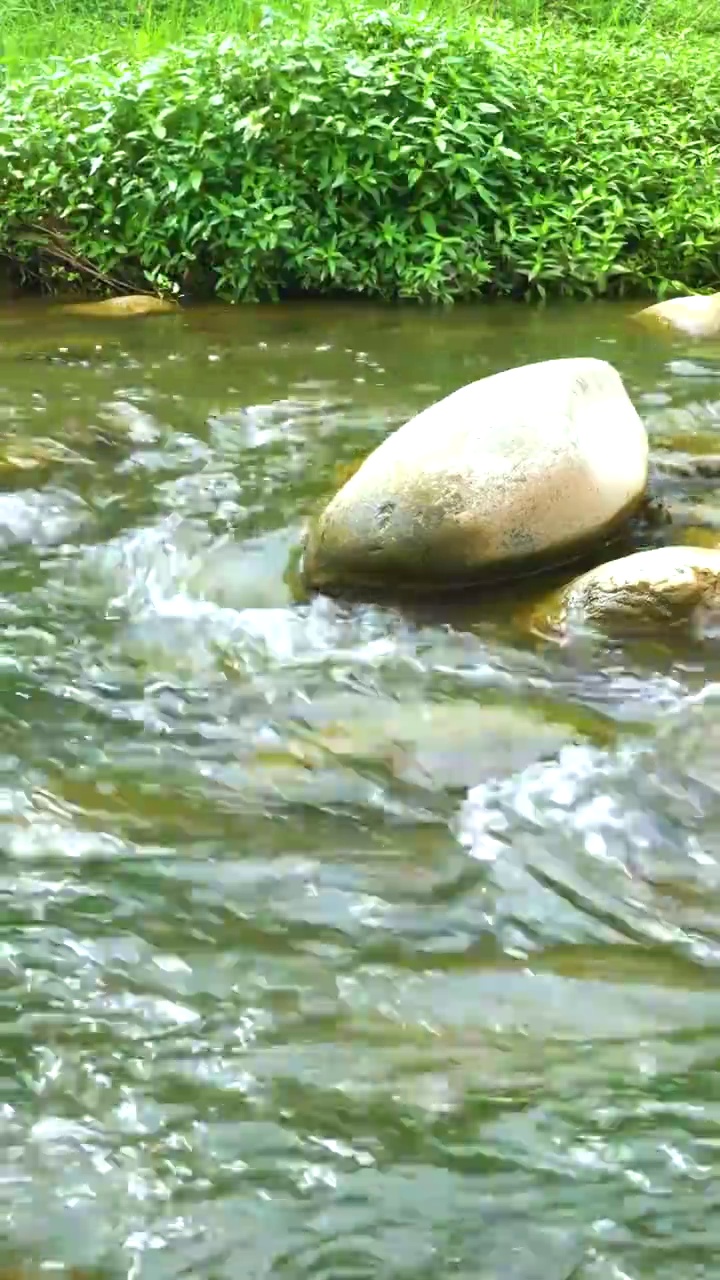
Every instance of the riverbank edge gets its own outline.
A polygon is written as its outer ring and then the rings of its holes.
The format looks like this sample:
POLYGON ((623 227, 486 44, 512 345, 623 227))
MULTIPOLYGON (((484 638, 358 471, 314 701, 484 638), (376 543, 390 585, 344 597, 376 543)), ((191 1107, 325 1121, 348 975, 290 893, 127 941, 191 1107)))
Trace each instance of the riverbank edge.
POLYGON ((269 26, 243 36, 205 36, 137 61, 102 54, 52 63, 0 89, 0 248, 13 281, 26 288, 65 293, 70 287, 109 292, 148 290, 196 300, 257 301, 304 294, 448 302, 482 297, 651 296, 716 287, 720 260, 720 218, 716 198, 720 69, 715 40, 643 32, 578 32, 566 27, 525 30, 504 22, 468 19, 460 26, 390 8, 332 17, 305 29, 269 26))

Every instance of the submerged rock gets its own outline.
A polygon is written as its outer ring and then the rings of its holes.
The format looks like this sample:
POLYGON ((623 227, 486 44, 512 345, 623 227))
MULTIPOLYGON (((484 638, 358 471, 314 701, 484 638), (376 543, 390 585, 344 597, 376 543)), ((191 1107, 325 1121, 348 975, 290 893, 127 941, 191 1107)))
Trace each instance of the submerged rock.
POLYGON ((543 563, 560 563, 619 522, 640 500, 647 480, 648 444, 645 429, 614 367, 593 357, 551 360, 508 370, 464 387, 417 415, 383 442, 332 499, 309 534, 305 552, 305 575, 310 586, 328 590, 366 586, 393 586, 404 589, 438 590, 511 573, 543 563))
POLYGON ((61 1269, 53 1264, 51 1272, 45 1267, 39 1266, 35 1267, 22 1264, 10 1264, 0 1267, 0 1280, 46 1280, 49 1273, 58 1280, 100 1280, 100 1273, 74 1267, 61 1269))
POLYGON ((673 330, 692 337, 707 338, 714 337, 720 334, 720 292, 709 295, 688 295, 666 300, 648 307, 637 313, 635 318, 642 322, 673 330))
POLYGON ((293 752, 308 765, 317 767, 331 759, 358 766, 372 762, 386 765, 399 780, 432 789, 462 790, 483 780, 512 773, 555 754, 567 741, 606 740, 611 730, 600 717, 571 709, 562 712, 539 704, 477 702, 466 698, 445 703, 414 700, 400 702, 387 697, 367 698, 340 695, 335 699, 320 699, 306 710, 306 734, 296 739, 293 752))
POLYGON ((139 295, 124 295, 101 300, 67 304, 61 308, 66 313, 91 317, 110 318, 174 313, 179 310, 177 302, 155 296, 139 295))
POLYGON ((663 475, 689 479, 710 479, 720 476, 720 453, 707 454, 672 452, 657 450, 652 453, 652 463, 655 471, 663 475))
POLYGON ((695 524, 688 524, 676 528, 676 539, 684 545, 713 549, 720 549, 720 529, 709 525, 695 524))
POLYGON ((681 626, 696 628, 708 616, 720 611, 720 550, 696 546, 681 545, 661 547, 639 552, 598 566, 577 578, 533 613, 534 630, 560 634, 576 629, 598 628, 604 631, 629 635, 681 626))

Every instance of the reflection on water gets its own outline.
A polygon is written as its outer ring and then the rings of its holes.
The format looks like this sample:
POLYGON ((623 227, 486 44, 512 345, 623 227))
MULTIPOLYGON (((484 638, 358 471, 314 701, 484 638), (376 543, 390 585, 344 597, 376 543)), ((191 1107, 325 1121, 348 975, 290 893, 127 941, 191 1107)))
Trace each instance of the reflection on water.
MULTIPOLYGON (((291 566, 305 520, 351 464, 412 412, 463 383, 522 361, 593 353, 617 364, 656 444, 680 455, 720 452, 719 353, 627 328, 622 308, 457 308, 449 312, 314 305, 202 311, 135 324, 70 320, 29 304, 0 314, 0 726, 0 1280, 49 1274, 80 1277, 329 1280, 651 1280, 714 1275, 720 1242, 717 1061, 720 1054, 720 666, 715 641, 685 652, 666 647, 558 649, 520 631, 521 591, 409 608, 295 597, 291 566)), ((688 479, 680 465, 656 480, 681 529, 720 523, 720 478, 688 479)), ((669 534, 637 529, 639 542, 669 534)))

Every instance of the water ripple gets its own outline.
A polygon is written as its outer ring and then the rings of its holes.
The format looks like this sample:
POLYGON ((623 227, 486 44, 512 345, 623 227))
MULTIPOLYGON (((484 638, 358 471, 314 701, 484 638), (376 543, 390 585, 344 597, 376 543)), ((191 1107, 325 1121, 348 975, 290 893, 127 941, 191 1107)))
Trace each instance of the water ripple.
MULTIPOLYGON (((488 597, 414 610, 298 597, 292 570, 306 520, 352 462, 428 399, 517 360, 612 351, 660 447, 713 452, 718 419, 713 356, 628 335, 618 308, 547 311, 457 309, 446 316, 300 303, 286 308, 188 311, 179 323, 96 332, 29 305, 7 317, 0 410, 7 441, 0 523, 5 558, 0 594, 0 1153, 0 1280, 52 1273, 83 1279, 401 1280, 640 1280, 712 1275, 719 1247, 716 1066, 720 1052, 720 739, 716 730, 720 674, 712 643, 696 650, 547 647, 519 630, 514 613, 488 597)), ((713 487, 670 476, 662 493, 713 528, 713 487)))

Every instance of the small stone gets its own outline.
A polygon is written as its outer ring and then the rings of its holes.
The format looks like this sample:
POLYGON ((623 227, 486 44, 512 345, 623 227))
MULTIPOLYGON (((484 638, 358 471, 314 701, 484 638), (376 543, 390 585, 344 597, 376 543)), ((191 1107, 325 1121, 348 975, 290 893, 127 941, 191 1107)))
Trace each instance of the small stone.
POLYGON ((533 611, 532 628, 542 633, 560 635, 577 630, 596 629, 615 634, 633 635, 679 627, 696 629, 720 610, 720 550, 698 546, 676 545, 641 551, 598 566, 577 578, 533 611))

